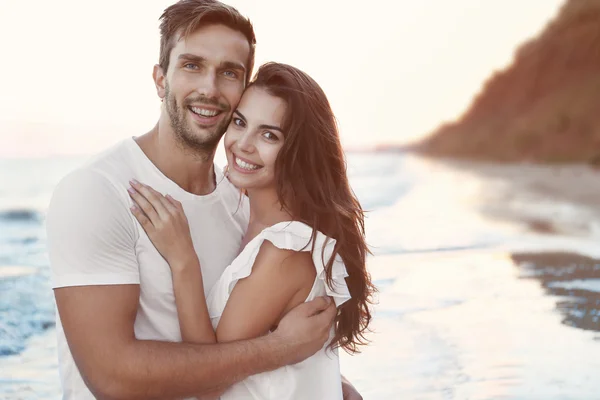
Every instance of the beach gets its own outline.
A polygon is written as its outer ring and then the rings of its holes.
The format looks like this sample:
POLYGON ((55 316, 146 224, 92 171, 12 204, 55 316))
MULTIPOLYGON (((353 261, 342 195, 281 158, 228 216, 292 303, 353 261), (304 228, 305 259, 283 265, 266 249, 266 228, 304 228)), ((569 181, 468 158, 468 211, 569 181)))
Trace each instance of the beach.
MULTIPOLYGON (((464 162, 427 159, 404 153, 348 154, 351 184, 367 211, 367 237, 373 252, 368 265, 379 290, 369 343, 358 356, 341 353, 342 372, 355 384, 366 399, 597 399, 600 388, 596 375, 600 372, 600 202, 599 172, 584 165, 547 166, 464 162)), ((54 308, 49 295, 31 295, 34 291, 49 292, 43 228, 45 194, 38 196, 40 206, 34 210, 38 222, 32 222, 27 214, 4 211, 0 223, 4 230, 0 247, 0 286, 9 288, 10 298, 0 298, 0 329, 12 326, 10 341, 1 342, 6 350, 0 358, 0 399, 60 399, 54 328, 48 322, 54 308), (29 322, 26 328, 16 324, 18 313, 37 316, 38 325, 29 322)))

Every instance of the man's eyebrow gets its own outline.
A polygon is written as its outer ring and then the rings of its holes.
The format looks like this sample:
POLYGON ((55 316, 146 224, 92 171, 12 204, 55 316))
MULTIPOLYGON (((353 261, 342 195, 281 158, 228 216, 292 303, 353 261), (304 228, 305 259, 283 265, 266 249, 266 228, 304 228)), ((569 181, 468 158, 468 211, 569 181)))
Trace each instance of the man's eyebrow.
POLYGON ((229 61, 224 61, 220 64, 221 68, 228 69, 242 70, 245 74, 246 70, 246 67, 241 63, 229 61))
POLYGON ((183 53, 178 56, 178 59, 181 60, 193 61, 194 62, 201 63, 205 61, 206 59, 203 57, 188 53, 183 53))
MULTIPOLYGON (((259 125, 260 130, 261 129, 265 129, 276 130, 282 133, 283 133, 282 129, 279 127, 271 125, 261 124, 263 125, 259 125)), ((233 112, 236 114, 242 119, 245 121, 247 121, 246 117, 238 110, 237 109, 233 112)))
MULTIPOLYGON (((224 61, 220 63, 220 67, 226 69, 231 69, 243 71, 245 73, 247 68, 241 63, 230 61, 224 61)), ((189 53, 183 53, 178 56, 178 60, 183 60, 190 61, 198 63, 202 63, 206 61, 206 58, 196 55, 189 53)))

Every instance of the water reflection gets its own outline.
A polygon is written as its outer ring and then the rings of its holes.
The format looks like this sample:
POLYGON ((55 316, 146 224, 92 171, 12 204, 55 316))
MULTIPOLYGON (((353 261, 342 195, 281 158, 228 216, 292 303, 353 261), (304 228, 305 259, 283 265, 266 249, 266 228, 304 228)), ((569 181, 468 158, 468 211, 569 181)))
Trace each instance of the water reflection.
POLYGON ((600 260, 574 253, 559 252, 551 253, 530 253, 514 254, 510 257, 519 268, 521 273, 520 278, 539 280, 543 288, 550 294, 561 297, 556 304, 556 308, 563 316, 562 323, 585 330, 600 331, 600 260))

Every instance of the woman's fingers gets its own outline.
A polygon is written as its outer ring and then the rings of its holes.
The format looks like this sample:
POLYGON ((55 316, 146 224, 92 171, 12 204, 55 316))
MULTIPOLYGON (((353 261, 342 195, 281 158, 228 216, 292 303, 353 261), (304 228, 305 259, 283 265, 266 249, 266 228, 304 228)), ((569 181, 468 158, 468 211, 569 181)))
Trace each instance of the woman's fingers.
POLYGON ((172 206, 174 206, 178 211, 182 212, 184 211, 181 202, 180 202, 176 200, 168 194, 167 194, 166 198, 172 206))
POLYGON ((144 212, 146 216, 153 225, 160 223, 160 218, 156 210, 152 204, 140 193, 133 187, 128 188, 128 192, 130 196, 140 210, 144 212))
POLYGON ((134 204, 130 209, 133 214, 140 224, 148 234, 149 232, 150 231, 147 231, 153 227, 153 226, 150 220, 146 215, 138 206, 134 204))
POLYGON ((161 203, 164 208, 168 212, 172 215, 174 215, 178 210, 168 199, 168 198, 164 196, 160 193, 155 190, 151 187, 146 185, 144 185, 161 203))
POLYGON ((130 181, 133 189, 135 189, 135 193, 130 190, 129 191, 132 196, 148 216, 154 225, 169 218, 169 213, 160 198, 162 195, 147 186, 140 183, 135 180, 130 181), (152 215, 147 212, 146 208, 151 208, 155 211, 149 210, 152 215))

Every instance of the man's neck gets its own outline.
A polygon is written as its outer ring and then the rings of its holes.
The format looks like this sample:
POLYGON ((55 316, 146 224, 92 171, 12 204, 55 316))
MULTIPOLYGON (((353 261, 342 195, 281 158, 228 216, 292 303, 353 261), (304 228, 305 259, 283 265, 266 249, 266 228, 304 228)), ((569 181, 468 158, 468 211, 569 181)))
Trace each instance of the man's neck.
POLYGON ((210 154, 198 155, 192 150, 187 148, 176 140, 173 134, 169 135, 166 131, 164 135, 159 132, 158 123, 151 131, 135 139, 142 150, 150 160, 166 177, 170 179, 187 192, 198 195, 207 195, 214 191, 216 187, 214 168, 214 151, 210 154))

